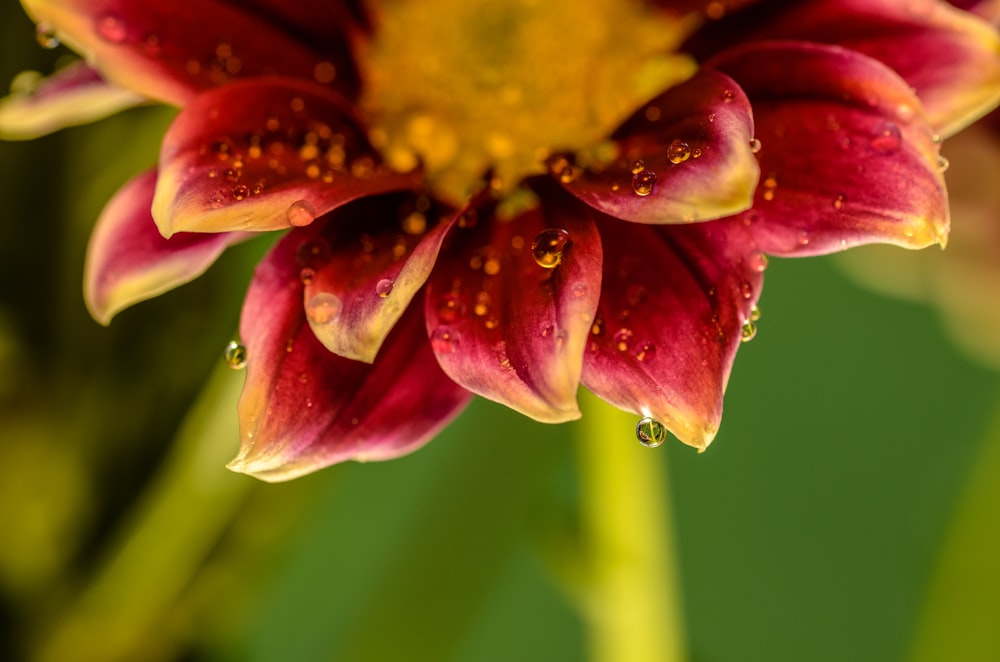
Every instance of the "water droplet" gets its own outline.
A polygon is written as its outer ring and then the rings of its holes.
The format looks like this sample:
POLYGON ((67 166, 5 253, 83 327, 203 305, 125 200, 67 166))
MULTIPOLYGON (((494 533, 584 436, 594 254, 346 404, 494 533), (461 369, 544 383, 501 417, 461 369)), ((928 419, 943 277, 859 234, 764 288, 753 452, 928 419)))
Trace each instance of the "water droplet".
POLYGON ((45 23, 39 23, 36 27, 35 36, 38 43, 42 48, 51 49, 58 47, 61 43, 54 29, 49 25, 45 23))
POLYGON ((746 281, 743 281, 740 286, 741 294, 743 298, 748 300, 752 297, 753 293, 753 289, 752 284, 746 281))
POLYGON ((545 269, 551 269, 559 265, 562 259, 564 251, 570 240, 569 232, 561 228, 549 228, 539 233, 532 242, 532 254, 537 264, 545 269))
POLYGON ((762 147, 761 141, 756 138, 752 138, 749 144, 751 152, 755 154, 759 153, 762 147))
POLYGON ((432 347, 435 353, 447 355, 452 353, 457 349, 460 339, 458 332, 448 326, 438 326, 433 331, 430 338, 432 347))
POLYGON ((630 169, 633 174, 637 174, 645 170, 645 161, 639 159, 632 162, 630 169))
POLYGON ((722 93, 722 98, 725 103, 730 103, 734 100, 735 96, 732 91, 727 89, 722 93))
POLYGON ((309 201, 303 200, 297 200, 290 205, 286 212, 286 218, 289 224, 294 227, 303 227, 312 223, 316 217, 316 211, 313 205, 309 201))
POLYGON ((388 296, 392 292, 394 285, 393 281, 389 279, 380 279, 377 283, 375 289, 376 292, 379 297, 384 298, 388 296))
POLYGON ((832 203, 833 208, 837 210, 842 209, 846 201, 846 195, 840 192, 834 199, 832 203))
POLYGON ((661 446, 667 438, 667 431, 664 425, 658 421, 650 417, 644 417, 637 422, 635 433, 637 438, 642 445, 648 447, 653 448, 661 446))
POLYGON ((689 144, 679 139, 674 139, 667 148, 666 153, 668 160, 674 164, 679 164, 687 160, 691 157, 691 149, 689 144))
POLYGON ((310 268, 303 268, 300 272, 300 281, 304 284, 310 284, 314 280, 315 276, 315 271, 310 268))
POLYGON ((621 328, 614 335, 613 341, 617 349, 622 352, 627 351, 631 342, 634 333, 629 328, 621 328))
POLYGON ((939 171, 943 173, 949 168, 950 164, 948 159, 942 155, 938 155, 937 160, 937 166, 939 171))
POLYGON ((105 14, 97 19, 95 28, 98 35, 101 39, 113 44, 120 44, 125 41, 127 34, 124 21, 116 15, 112 14, 105 14))
POLYGON ((325 325, 331 323, 339 317, 342 308, 342 304, 339 298, 332 294, 327 292, 320 292, 311 297, 306 305, 306 316, 312 324, 319 325, 325 325))
POLYGON ((760 309, 757 305, 753 305, 750 310, 749 319, 755 322, 760 320, 762 314, 760 309))
POLYGON ((657 178, 656 174, 652 171, 644 170, 634 174, 632 181, 632 187, 635 194, 643 197, 650 195, 653 191, 657 178))
POLYGON ((466 313, 464 307, 459 297, 453 294, 445 294, 440 300, 438 306, 438 315, 442 321, 449 322, 454 322, 466 313))
POLYGON ((250 195, 250 189, 245 185, 240 184, 236 186, 232 189, 232 195, 233 199, 239 201, 244 199, 250 195))
POLYGON ((754 322, 748 318, 743 323, 741 331, 741 338, 742 342, 748 342, 754 338, 757 332, 757 328, 754 322))
POLYGON ((871 147, 877 152, 887 154, 895 152, 900 148, 902 140, 900 128, 894 122, 883 122, 874 127, 870 143, 871 147))
POLYGON ((767 255, 762 252, 755 252, 750 259, 750 264, 752 269, 757 272, 761 272, 765 271, 769 263, 769 259, 767 255))
POLYGON ((604 334, 605 324, 603 318, 597 317, 594 321, 591 328, 591 334, 595 336, 600 336, 604 334))
POLYGON ((798 233, 797 239, 797 243, 801 246, 807 246, 810 242, 811 238, 808 232, 803 230, 798 233))
POLYGON ((236 340, 232 340, 226 346, 224 350, 224 360, 229 367, 235 369, 241 369, 246 366, 247 358, 247 352, 246 347, 236 340))

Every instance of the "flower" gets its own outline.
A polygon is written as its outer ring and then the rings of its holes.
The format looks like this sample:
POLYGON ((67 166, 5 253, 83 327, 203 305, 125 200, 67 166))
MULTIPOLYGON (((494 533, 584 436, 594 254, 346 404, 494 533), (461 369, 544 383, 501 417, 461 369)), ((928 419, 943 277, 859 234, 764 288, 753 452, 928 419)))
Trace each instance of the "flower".
MULTIPOLYGON (((89 246, 84 295, 95 318, 106 324, 118 310, 196 277, 228 246, 261 232, 285 232, 255 272, 243 308, 237 361, 248 369, 240 405, 241 451, 230 467, 269 480, 284 480, 345 459, 387 459, 419 448, 477 393, 546 423, 576 419, 579 384, 616 406, 643 416, 643 436, 656 444, 664 428, 703 451, 718 432, 724 392, 738 346, 753 334, 767 256, 817 255, 876 241, 914 248, 945 243, 949 222, 939 143, 991 109, 1000 97, 1000 44, 992 28, 974 15, 933 0, 810 0, 806 2, 466 2, 202 1, 180 5, 112 0, 24 0, 44 37, 57 37, 88 57, 87 98, 124 91, 181 108, 164 138, 157 169, 128 182, 102 213, 89 246)), ((81 86, 49 84, 44 94, 11 98, 0 111, 0 120, 59 105, 81 86)))

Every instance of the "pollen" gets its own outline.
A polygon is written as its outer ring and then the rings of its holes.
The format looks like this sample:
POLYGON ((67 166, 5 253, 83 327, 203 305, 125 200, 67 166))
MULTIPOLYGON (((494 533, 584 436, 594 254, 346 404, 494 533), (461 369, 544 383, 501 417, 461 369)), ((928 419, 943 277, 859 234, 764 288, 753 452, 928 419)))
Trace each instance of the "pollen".
POLYGON ((434 195, 457 206, 491 174, 503 193, 512 189, 524 176, 546 172, 545 159, 554 154, 594 149, 615 127, 655 95, 691 76, 696 69, 692 59, 674 52, 696 26, 697 17, 675 18, 639 0, 428 0, 420 2, 376 1, 374 14, 379 27, 373 40, 359 46, 365 86, 361 105, 388 165, 406 170, 418 161, 426 170, 434 195))

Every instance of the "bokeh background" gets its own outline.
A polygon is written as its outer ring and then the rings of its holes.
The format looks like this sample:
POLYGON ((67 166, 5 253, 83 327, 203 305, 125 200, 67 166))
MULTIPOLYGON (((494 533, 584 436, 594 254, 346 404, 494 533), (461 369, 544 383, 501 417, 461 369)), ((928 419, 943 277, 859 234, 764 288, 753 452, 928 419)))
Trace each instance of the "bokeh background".
MULTIPOLYGON (((228 472, 223 464, 236 453, 235 402, 243 375, 224 367, 221 350, 236 330, 239 308, 254 263, 267 248, 268 238, 232 249, 202 280, 124 312, 106 329, 91 320, 82 303, 81 278, 87 235, 103 204, 125 179, 152 165, 170 110, 144 108, 30 142, 0 142, 0 659, 7 660, 583 660, 589 654, 573 571, 588 552, 579 530, 582 483, 575 440, 588 421, 556 427, 539 425, 480 400, 438 439, 411 457, 381 464, 345 464, 285 485, 267 485, 228 472)), ((1000 377, 951 346, 933 309, 873 295, 846 280, 832 258, 772 261, 767 274, 758 336, 741 349, 727 395, 725 420, 714 446, 702 456, 674 441, 642 455, 665 469, 689 659, 698 662, 1000 660, 1000 377)), ((0 82, 27 68, 48 72, 65 50, 41 50, 18 3, 8 0, 0 10, 0 82)), ((604 440, 609 445, 638 445, 628 418, 604 440)))

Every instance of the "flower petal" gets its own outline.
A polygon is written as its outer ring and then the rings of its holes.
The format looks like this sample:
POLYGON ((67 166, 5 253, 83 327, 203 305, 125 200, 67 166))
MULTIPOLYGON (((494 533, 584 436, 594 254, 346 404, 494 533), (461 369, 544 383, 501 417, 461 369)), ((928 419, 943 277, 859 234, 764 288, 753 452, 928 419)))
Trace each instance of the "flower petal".
POLYGON ((74 62, 49 77, 39 81, 27 91, 14 93, 0 100, 0 138, 7 140, 33 139, 69 126, 91 122, 145 102, 142 97, 108 83, 98 72, 83 62, 74 62))
POLYGON ((576 401, 584 344, 592 322, 600 290, 601 244, 592 220, 593 213, 554 186, 541 184, 542 206, 523 212, 510 220, 497 218, 488 206, 469 212, 453 231, 428 282, 426 304, 427 331, 443 371, 464 387, 543 422, 560 422, 580 417, 576 401))
POLYGON ((420 306, 410 307, 397 324, 374 364, 359 363, 328 352, 312 334, 302 309, 303 287, 299 279, 299 265, 279 246, 258 267, 243 307, 241 334, 247 349, 247 380, 239 405, 242 449, 228 467, 270 482, 284 481, 345 460, 385 460, 415 451, 463 409, 471 395, 442 374, 427 342, 420 306))
POLYGON ((695 43, 696 52, 718 52, 740 41, 790 39, 840 45, 873 57, 892 68, 916 90, 935 129, 947 138, 996 106, 1000 96, 1000 36, 994 28, 974 15, 958 10, 938 0, 810 0, 806 2, 786 3, 778 10, 766 2, 747 12, 737 13, 710 27, 695 43))
POLYGON ((667 224, 706 220, 734 214, 750 206, 759 171, 750 146, 754 130, 749 103, 737 84, 728 77, 717 72, 706 71, 669 90, 642 108, 621 126, 612 137, 616 144, 618 157, 610 163, 576 164, 566 157, 557 156, 549 160, 550 169, 569 191, 594 208, 621 219, 652 224, 667 224))
POLYGON ((226 247, 252 236, 246 233, 198 234, 183 233, 166 240, 159 233, 149 211, 156 179, 156 171, 150 171, 133 178, 110 200, 97 221, 88 246, 84 274, 84 298, 89 311, 98 322, 107 325, 115 314, 133 304, 156 296, 198 277, 214 262, 226 247))
POLYGON ((24 7, 36 22, 54 28, 62 41, 82 54, 112 82, 146 97, 178 105, 186 103, 198 92, 238 78, 265 75, 286 75, 311 80, 351 93, 357 90, 357 77, 348 51, 347 36, 342 29, 327 34, 324 43, 312 43, 294 28, 281 22, 280 12, 268 11, 263 2, 253 8, 217 0, 171 3, 118 0, 23 0, 24 7))
POLYGON ((436 221, 441 211, 422 206, 428 201, 406 194, 387 194, 353 202, 336 210, 310 226, 286 235, 276 250, 283 260, 297 260, 301 269, 300 276, 304 284, 303 303, 312 332, 328 350, 343 357, 372 363, 389 332, 422 287, 434 264, 450 221, 440 222, 428 232, 428 214, 436 221))
POLYGON ((182 110, 165 135, 160 157, 160 175, 152 213, 165 237, 177 231, 211 232, 241 230, 276 230, 304 224, 351 200, 388 191, 412 188, 420 179, 419 172, 400 174, 382 168, 361 129, 357 126, 346 103, 332 91, 309 82, 280 78, 264 78, 233 83, 203 94, 182 110), (312 219, 302 214, 303 208, 313 211, 312 219))
POLYGON ((945 242, 949 223, 946 193, 937 143, 917 98, 903 80, 877 60, 839 47, 795 42, 758 42, 729 50, 708 64, 726 72, 739 82, 753 103, 757 132, 763 146, 759 154, 763 179, 757 191, 754 207, 744 215, 765 253, 808 255, 830 252, 865 243, 881 242, 916 248, 945 242))
POLYGON ((625 223, 607 217, 597 221, 604 247, 603 284, 598 312, 585 353, 583 384, 596 395, 622 409, 657 419, 684 443, 703 450, 712 442, 721 421, 723 396, 745 323, 752 323, 752 310, 761 290, 766 259, 756 249, 752 235, 736 218, 682 226, 653 226, 625 223))

